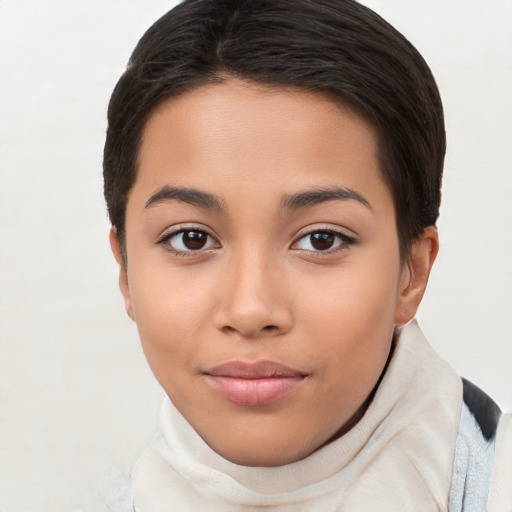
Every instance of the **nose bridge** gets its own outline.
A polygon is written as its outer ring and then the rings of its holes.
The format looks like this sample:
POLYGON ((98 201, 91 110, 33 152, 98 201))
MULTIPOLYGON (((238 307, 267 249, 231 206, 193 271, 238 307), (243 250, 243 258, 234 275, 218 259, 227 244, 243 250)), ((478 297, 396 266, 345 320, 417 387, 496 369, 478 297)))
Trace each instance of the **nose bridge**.
POLYGON ((227 331, 236 331, 245 337, 252 337, 286 332, 291 326, 292 317, 289 302, 283 282, 283 275, 278 263, 278 259, 263 248, 257 248, 253 246, 247 246, 233 252, 227 264, 225 286, 219 306, 217 317, 217 326, 227 331))

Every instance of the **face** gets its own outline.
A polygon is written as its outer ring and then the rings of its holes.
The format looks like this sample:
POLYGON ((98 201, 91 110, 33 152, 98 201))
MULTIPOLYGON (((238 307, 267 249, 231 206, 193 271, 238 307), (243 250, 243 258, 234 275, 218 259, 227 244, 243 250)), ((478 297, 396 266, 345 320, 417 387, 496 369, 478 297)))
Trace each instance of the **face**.
POLYGON ((256 466, 280 465, 303 459, 353 424, 380 377, 390 350, 395 325, 410 320, 418 304, 408 298, 414 282, 410 267, 401 265, 392 197, 379 172, 376 137, 371 125, 349 110, 315 93, 231 81, 197 88, 161 105, 150 117, 144 131, 137 178, 128 198, 126 217, 126 268, 122 262, 115 233, 111 233, 113 249, 121 264, 121 287, 129 314, 135 320, 150 368, 176 407, 211 448, 234 463, 256 466))

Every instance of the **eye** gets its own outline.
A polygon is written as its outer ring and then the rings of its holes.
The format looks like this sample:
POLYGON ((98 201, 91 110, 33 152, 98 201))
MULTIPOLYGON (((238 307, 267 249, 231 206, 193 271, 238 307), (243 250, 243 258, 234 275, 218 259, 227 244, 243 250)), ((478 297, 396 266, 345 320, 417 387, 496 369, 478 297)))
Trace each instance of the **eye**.
POLYGON ((334 251, 354 243, 354 239, 345 235, 343 233, 332 230, 321 230, 309 233, 302 236, 293 246, 294 249, 304 250, 311 252, 323 252, 334 251))
POLYGON ((218 242, 210 235, 205 231, 194 229, 182 229, 180 230, 166 235, 158 242, 169 246, 170 251, 171 250, 176 253, 185 253, 196 252, 209 249, 214 248, 219 246, 218 242))

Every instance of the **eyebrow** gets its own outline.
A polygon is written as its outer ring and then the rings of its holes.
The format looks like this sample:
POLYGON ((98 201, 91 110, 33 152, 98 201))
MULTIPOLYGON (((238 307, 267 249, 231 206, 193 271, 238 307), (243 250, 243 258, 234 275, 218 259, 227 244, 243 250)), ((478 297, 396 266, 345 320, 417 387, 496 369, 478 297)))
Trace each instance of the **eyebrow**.
POLYGON ((199 207, 204 209, 220 211, 224 211, 223 202, 218 196, 194 188, 178 187, 174 187, 169 185, 165 185, 155 192, 148 200, 145 205, 146 209, 150 208, 162 203, 172 200, 176 200, 199 207))
POLYGON ((373 211, 373 209, 368 201, 360 194, 353 189, 342 187, 332 187, 334 188, 308 190, 285 196, 281 202, 281 207, 286 210, 296 210, 311 207, 326 202, 335 200, 348 201, 356 201, 373 211))
MULTIPOLYGON (((281 207, 286 210, 296 210, 311 207, 326 202, 336 200, 348 201, 351 200, 356 201, 373 211, 369 202, 360 194, 352 189, 344 187, 332 187, 334 188, 308 190, 284 196, 281 201, 281 207)), ((151 196, 145 204, 145 208, 147 209, 168 201, 175 200, 183 202, 205 209, 220 211, 224 211, 223 201, 216 195, 193 188, 164 185, 151 196)))

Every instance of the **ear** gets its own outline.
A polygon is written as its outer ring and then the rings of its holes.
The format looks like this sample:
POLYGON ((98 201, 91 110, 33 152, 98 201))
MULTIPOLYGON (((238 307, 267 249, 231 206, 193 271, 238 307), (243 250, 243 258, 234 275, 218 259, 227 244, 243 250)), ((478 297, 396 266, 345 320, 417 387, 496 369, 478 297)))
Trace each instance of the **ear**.
POLYGON ((414 318, 425 291, 431 270, 439 249, 438 230, 433 226, 428 226, 422 234, 412 245, 410 258, 404 265, 401 278, 399 294, 395 316, 395 325, 402 325, 407 323, 414 318))
POLYGON ((111 250, 119 266, 119 286, 124 300, 126 311, 129 317, 134 320, 132 304, 129 289, 128 279, 126 265, 124 260, 120 242, 118 237, 116 228, 112 225, 109 235, 111 250))

